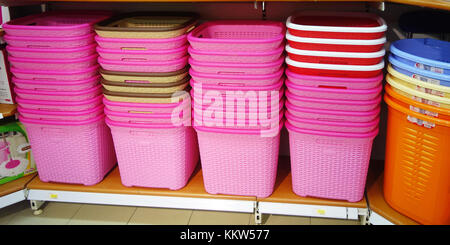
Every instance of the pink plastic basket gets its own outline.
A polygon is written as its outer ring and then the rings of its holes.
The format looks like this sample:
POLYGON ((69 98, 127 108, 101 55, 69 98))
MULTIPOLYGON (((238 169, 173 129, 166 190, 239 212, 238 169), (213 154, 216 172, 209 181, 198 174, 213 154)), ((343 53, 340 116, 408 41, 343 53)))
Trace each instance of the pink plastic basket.
POLYGON ((295 84, 286 79, 286 85, 291 93, 298 96, 315 98, 343 100, 370 100, 374 99, 378 97, 382 89, 382 84, 380 83, 377 87, 369 89, 347 89, 339 88, 319 87, 301 86, 295 84))
POLYGON ((174 127, 169 125, 159 126, 145 126, 116 122, 106 119, 106 121, 112 132, 122 184, 129 187, 133 186, 159 188, 167 188, 172 190, 176 190, 185 186, 197 164, 199 159, 197 139, 194 131, 192 127, 174 127))
POLYGON ((68 37, 26 37, 5 35, 3 38, 9 45, 16 47, 28 48, 45 49, 61 49, 78 48, 82 47, 87 46, 95 42, 94 37, 96 33, 90 33, 82 36, 68 37))
POLYGON ((16 47, 9 45, 6 48, 8 52, 10 57, 26 58, 41 59, 76 59, 89 56, 96 53, 96 45, 97 44, 93 43, 89 45, 76 48, 71 48, 61 49, 63 48, 51 49, 52 48, 44 49, 16 47))
POLYGON ((97 35, 95 39, 100 47, 107 49, 126 50, 169 50, 178 48, 187 44, 187 35, 186 34, 173 38, 150 39, 148 38, 137 39, 123 38, 109 38, 101 37, 97 35))
POLYGON ((49 121, 30 119, 20 116, 19 119, 25 126, 29 140, 33 149, 33 155, 36 162, 40 180, 46 182, 55 182, 76 184, 93 185, 99 183, 103 178, 113 167, 116 163, 116 159, 110 130, 106 125, 104 121, 104 114, 95 118, 83 121, 74 122, 54 121, 49 121))
POLYGON ((280 70, 283 65, 284 61, 283 57, 275 61, 267 63, 235 63, 203 62, 197 61, 191 58, 189 59, 189 63, 194 71, 204 73, 215 74, 219 74, 228 75, 226 74, 235 75, 264 75, 271 74, 275 73, 280 70))
POLYGON ((29 99, 25 99, 18 96, 16 98, 16 102, 22 107, 28 109, 46 111, 62 111, 66 112, 79 111, 83 111, 91 109, 97 106, 102 104, 103 94, 88 100, 78 101, 64 101, 66 102, 59 101, 39 100, 29 99))
POLYGON ((213 111, 227 113, 237 113, 235 112, 244 113, 267 113, 272 116, 272 112, 278 114, 280 110, 284 107, 284 99, 276 100, 272 100, 267 102, 265 101, 255 101, 255 103, 233 103, 230 105, 225 104, 221 105, 214 104, 214 101, 207 103, 197 102, 194 97, 192 105, 193 110, 198 111, 202 110, 205 111, 210 110, 208 111, 213 111))
POLYGON ((284 50, 283 46, 279 47, 279 48, 267 51, 261 51, 247 52, 243 51, 239 52, 219 51, 210 50, 206 51, 193 49, 191 46, 188 51, 191 57, 195 60, 201 62, 213 62, 236 63, 269 63, 278 60, 281 56, 284 50))
POLYGON ((18 107, 18 111, 23 117, 33 119, 51 121, 82 121, 86 120, 91 119, 104 114, 103 111, 104 105, 99 105, 95 107, 87 110, 81 111, 48 111, 31 109, 27 109, 20 106, 18 107))
POLYGON ((263 115, 257 113, 253 113, 237 112, 233 114, 227 115, 223 113, 210 113, 211 111, 194 110, 193 112, 194 126, 210 127, 217 128, 244 129, 267 129, 278 128, 285 112, 282 110, 269 114, 263 115))
POLYGON ((24 17, 13 20, 3 25, 3 27, 8 35, 14 36, 35 37, 70 37, 86 35, 94 31, 93 25, 98 22, 107 18, 112 14, 108 12, 90 11, 60 11, 48 12, 24 17))
POLYGON ((236 86, 268 86, 277 83, 280 79, 284 73, 284 69, 281 69, 271 74, 263 75, 252 75, 230 74, 211 74, 198 72, 192 69, 190 69, 189 73, 194 80, 199 83, 206 84, 220 85, 223 84, 233 84, 236 86))
POLYGON ((351 202, 355 202, 359 201, 363 198, 373 139, 378 134, 378 129, 368 133, 344 133, 299 129, 294 127, 288 123, 285 124, 289 132, 289 138, 293 192, 302 197, 310 196, 322 198, 345 200, 351 202))
POLYGON ((173 113, 175 114, 169 113, 136 113, 120 112, 112 111, 106 108, 105 107, 104 113, 105 111, 106 116, 113 121, 129 123, 134 124, 143 124, 147 125, 158 124, 164 124, 177 126, 182 125, 190 124, 191 118, 191 110, 188 108, 173 113))
POLYGON ((376 109, 380 105, 381 99, 381 93, 377 98, 370 100, 352 100, 330 99, 323 99, 319 98, 303 97, 292 94, 288 89, 285 93, 287 100, 291 104, 295 106, 300 107, 319 109, 336 110, 359 111, 370 111, 376 109))
POLYGON ((288 122, 293 126, 297 128, 304 129, 316 130, 327 131, 339 132, 356 133, 366 133, 370 132, 374 130, 378 127, 379 118, 369 122, 338 122, 328 121, 309 119, 305 119, 299 118, 293 115, 289 111, 285 111, 285 116, 288 122))
POLYGON ((284 42, 285 27, 283 23, 270 21, 212 21, 201 25, 192 31, 187 38, 192 47, 197 50, 213 51, 243 51, 247 52, 256 51, 265 51, 277 49, 284 42))
POLYGON ((103 69, 111 71, 139 72, 171 72, 179 70, 183 68, 187 65, 188 59, 188 55, 179 59, 168 61, 154 61, 150 62, 146 61, 141 61, 143 62, 137 61, 132 62, 130 61, 125 61, 107 60, 101 57, 98 58, 98 62, 103 69))
POLYGON ((89 56, 80 58, 72 59, 38 59, 24 58, 20 58, 9 56, 8 58, 10 65, 19 69, 30 70, 35 70, 46 71, 44 70, 53 71, 59 71, 74 70, 72 69, 79 70, 88 68, 97 64, 97 60, 98 54, 94 54, 89 56))
POLYGON ((53 71, 30 70, 14 68, 15 67, 10 67, 10 71, 19 79, 40 80, 48 80, 48 81, 52 80, 65 81, 82 80, 89 79, 93 77, 98 75, 98 70, 99 66, 97 65, 85 69, 77 70, 53 71))
POLYGON ((233 84, 223 84, 217 85, 205 84, 199 83, 191 79, 190 84, 194 91, 193 95, 197 101, 208 99, 213 99, 217 98, 222 100, 223 104, 226 103, 227 97, 232 99, 235 98, 244 98, 258 100, 268 100, 274 96, 279 97, 280 90, 283 84, 284 78, 281 78, 277 83, 267 86, 237 86, 233 84))
POLYGON ((108 110, 119 112, 136 113, 160 113, 171 114, 175 110, 181 111, 187 109, 191 109, 191 104, 190 100, 184 100, 179 103, 170 103, 166 104, 162 103, 139 103, 121 102, 111 101, 105 98, 104 97, 103 102, 105 106, 108 110))
POLYGON ((38 80, 33 80, 21 79, 13 77, 12 81, 17 88, 22 89, 32 90, 49 91, 74 91, 87 90, 98 85, 100 80, 100 75, 88 79, 77 81, 58 81, 50 80, 52 81, 38 80))
POLYGON ((285 104, 287 111, 294 116, 304 119, 310 119, 328 121, 353 122, 369 122, 374 120, 379 117, 380 107, 379 107, 371 111, 349 111, 337 110, 317 109, 298 107, 291 104, 288 100, 285 104))
POLYGON ((41 100, 62 101, 60 102, 67 101, 79 101, 88 100, 98 96, 98 95, 102 93, 101 84, 91 88, 87 90, 75 91, 44 91, 36 90, 20 89, 16 87, 14 88, 14 92, 23 99, 41 100))
POLYGON ((312 76, 306 75, 302 75, 298 74, 286 69, 286 75, 289 81, 293 84, 301 86, 319 87, 328 88, 358 89, 369 89, 379 87, 383 79, 383 74, 381 73, 375 77, 367 78, 358 78, 336 77, 312 76))
POLYGON ((174 60, 182 58, 187 55, 187 46, 183 46, 174 49, 166 50, 132 50, 110 49, 105 49, 97 46, 97 52, 103 59, 120 61, 141 62, 164 61, 174 60))
POLYGON ((224 194, 248 196, 255 196, 261 198, 267 197, 271 195, 274 189, 277 169, 280 137, 279 131, 281 127, 270 131, 270 134, 263 135, 261 130, 229 129, 223 129, 203 127, 195 127, 198 135, 200 154, 205 190, 211 194, 224 194))

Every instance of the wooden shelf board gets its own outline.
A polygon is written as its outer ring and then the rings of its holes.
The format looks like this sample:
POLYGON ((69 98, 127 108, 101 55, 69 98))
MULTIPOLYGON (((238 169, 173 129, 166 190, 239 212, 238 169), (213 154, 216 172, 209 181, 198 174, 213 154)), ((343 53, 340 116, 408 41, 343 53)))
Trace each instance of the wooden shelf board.
POLYGON ((450 10, 450 1, 446 0, 388 0, 387 2, 399 3, 403 4, 419 6, 433 8, 441 9, 446 10, 450 10))
POLYGON ((265 202, 289 203, 296 204, 317 205, 346 207, 361 208, 367 208, 367 203, 365 198, 358 202, 353 203, 346 201, 326 199, 310 197, 302 197, 298 196, 293 192, 292 187, 291 175, 289 167, 290 162, 288 157, 281 157, 279 162, 279 166, 277 175, 277 179, 274 191, 272 195, 266 198, 257 198, 258 201, 265 202))
POLYGON ((98 184, 93 186, 75 185, 71 184, 49 183, 43 182, 38 178, 36 178, 26 186, 28 189, 47 190, 72 191, 77 192, 90 192, 101 193, 124 194, 144 195, 161 196, 181 197, 202 198, 229 199, 236 200, 243 200, 256 201, 255 197, 224 195, 213 195, 206 192, 204 188, 202 172, 200 169, 196 169, 196 170, 186 186, 179 190, 174 190, 153 188, 133 187, 126 187, 121 184, 121 181, 118 166, 107 175, 103 181, 98 184))
POLYGON ((29 175, 28 175, 15 180, 4 184, 0 185, 0 197, 25 189, 26 185, 38 174, 34 173, 29 175))
POLYGON ((17 105, 15 104, 0 104, 0 113, 4 116, 2 117, 7 117, 12 116, 16 113, 17 109, 17 105))
POLYGON ((369 172, 368 179, 366 187, 367 192, 367 196, 369 203, 370 209, 383 217, 393 223, 399 225, 418 225, 420 224, 411 219, 399 213, 388 205, 384 198, 383 191, 383 169, 381 168, 375 169, 371 168, 369 172))

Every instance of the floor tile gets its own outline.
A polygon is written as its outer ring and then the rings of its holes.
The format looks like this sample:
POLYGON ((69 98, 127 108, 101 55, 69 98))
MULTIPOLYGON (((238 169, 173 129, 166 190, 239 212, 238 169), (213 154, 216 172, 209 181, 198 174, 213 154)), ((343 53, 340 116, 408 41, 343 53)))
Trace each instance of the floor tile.
POLYGON ((225 212, 205 211, 201 211, 195 210, 192 214, 191 218, 188 225, 248 225, 250 219, 251 213, 241 213, 225 212))
POLYGON ((24 210, 31 210, 29 201, 23 201, 0 209, 0 225, 5 225, 9 223, 18 213, 24 210))
POLYGON ((187 225, 192 214, 192 210, 175 209, 153 208, 138 208, 135 212, 128 223, 128 224, 133 225, 143 225, 147 224, 156 225, 187 225))
POLYGON ((72 218, 82 205, 80 204, 51 202, 46 204, 43 208, 43 213, 39 215, 33 215, 33 211, 29 208, 18 212, 8 224, 13 225, 64 225, 68 223, 71 218, 72 218))
POLYGON ((319 218, 317 218, 311 217, 311 225, 361 225, 360 221, 359 220, 355 220, 337 219, 319 218))
POLYGON ((137 207, 122 206, 102 205, 88 205, 83 205, 67 224, 72 225, 122 225, 127 224, 130 219, 134 213, 137 207))
POLYGON ((310 225, 311 221, 311 218, 309 217, 294 216, 276 215, 270 215, 267 220, 264 224, 267 225, 310 225))

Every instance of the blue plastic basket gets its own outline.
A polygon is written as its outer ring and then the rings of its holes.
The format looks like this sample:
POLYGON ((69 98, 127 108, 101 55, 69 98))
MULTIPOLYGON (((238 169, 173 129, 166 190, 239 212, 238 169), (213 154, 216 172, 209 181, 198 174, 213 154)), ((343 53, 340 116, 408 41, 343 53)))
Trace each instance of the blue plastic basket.
POLYGON ((425 39, 404 39, 392 43, 390 50, 397 60, 403 63, 416 68, 437 73, 450 75, 450 42, 427 38, 425 39))
POLYGON ((450 75, 437 73, 426 70, 420 69, 402 62, 398 60, 395 56, 391 54, 389 57, 389 61, 394 69, 401 73, 411 77, 413 77, 422 81, 435 84, 438 85, 446 86, 450 86, 450 75))

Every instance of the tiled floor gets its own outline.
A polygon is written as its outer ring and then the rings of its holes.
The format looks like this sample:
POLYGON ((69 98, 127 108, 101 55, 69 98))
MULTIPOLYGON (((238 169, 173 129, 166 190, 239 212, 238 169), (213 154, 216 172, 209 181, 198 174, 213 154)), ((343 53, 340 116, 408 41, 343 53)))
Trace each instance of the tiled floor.
MULTIPOLYGON (((28 201, 24 201, 17 204, 9 206, 0 210, 0 225, 36 225, 40 224, 57 225, 113 225, 117 224, 126 225, 200 225, 251 225, 255 224, 253 214, 244 213, 220 212, 175 209, 147 208, 123 206, 96 205, 84 204, 62 203, 53 202, 45 204, 42 215, 35 216, 30 208, 28 201)), ((356 225, 360 224, 358 221, 289 216, 273 215, 263 215, 263 224, 272 225, 356 225)))

